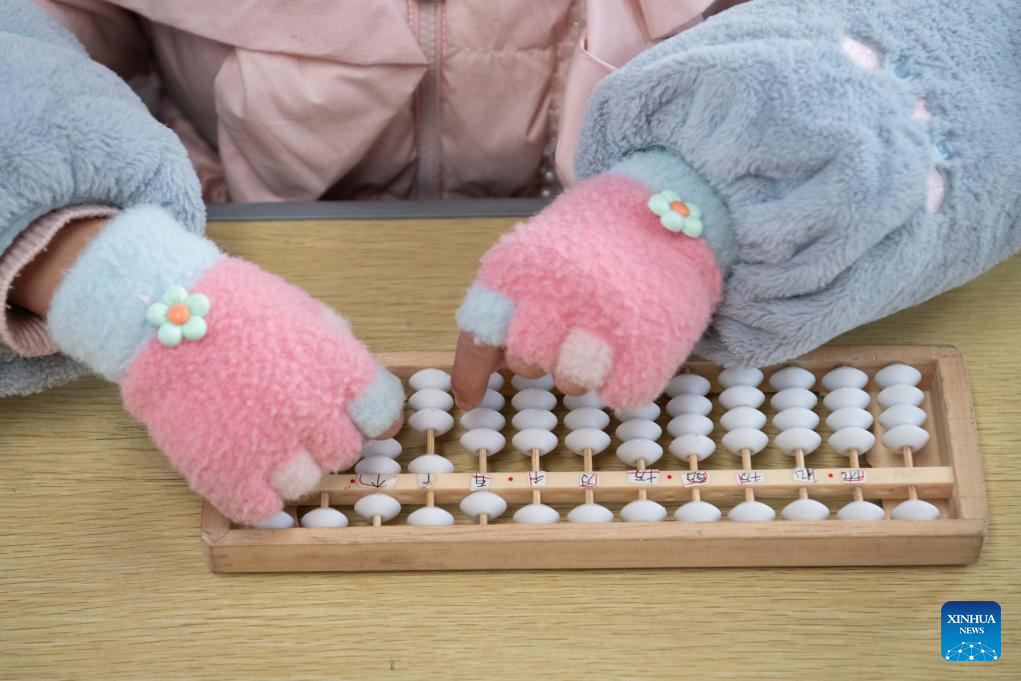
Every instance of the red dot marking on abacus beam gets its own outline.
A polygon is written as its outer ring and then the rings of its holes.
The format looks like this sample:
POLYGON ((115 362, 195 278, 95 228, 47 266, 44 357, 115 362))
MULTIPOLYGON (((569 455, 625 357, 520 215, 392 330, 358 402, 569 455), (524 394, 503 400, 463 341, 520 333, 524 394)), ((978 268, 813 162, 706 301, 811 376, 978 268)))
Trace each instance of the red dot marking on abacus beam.
POLYGON ((514 480, 513 476, 508 476, 508 481, 512 481, 514 480))
POLYGON ((829 478, 833 478, 834 477, 832 473, 829 473, 828 476, 829 478))
POLYGON ((667 477, 667 479, 672 479, 673 476, 670 474, 668 474, 667 477))
POLYGON ((350 479, 350 484, 354 484, 356 481, 356 479, 350 479))

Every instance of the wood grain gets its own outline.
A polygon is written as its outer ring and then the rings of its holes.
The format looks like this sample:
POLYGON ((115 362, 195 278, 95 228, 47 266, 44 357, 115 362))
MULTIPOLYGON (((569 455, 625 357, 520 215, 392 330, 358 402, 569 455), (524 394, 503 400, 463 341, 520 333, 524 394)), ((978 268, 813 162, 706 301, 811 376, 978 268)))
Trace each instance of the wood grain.
MULTIPOLYGON (((199 548, 197 521, 200 504, 121 409, 115 387, 90 379, 43 395, 0 402, 0 492, 4 497, 0 537, 0 679, 212 678, 222 679, 343 678, 450 679, 496 676, 503 679, 615 678, 939 678, 960 672, 938 657, 940 607, 947 599, 991 599, 1001 603, 1005 618, 1002 660, 981 667, 983 677, 1017 678, 1021 666, 1021 637, 1016 623, 1021 604, 1021 503, 1018 499, 1021 439, 1021 379, 1016 360, 1021 321, 1021 261, 1012 261, 967 286, 837 339, 840 344, 953 344, 961 349, 969 367, 992 518, 982 558, 974 566, 907 569, 714 569, 560 572, 220 575, 209 573, 199 548)), ((477 258, 510 221, 502 220, 225 224, 213 225, 212 235, 227 248, 287 277, 343 311, 375 350, 449 350, 456 339, 451 316, 473 273, 477 258)))

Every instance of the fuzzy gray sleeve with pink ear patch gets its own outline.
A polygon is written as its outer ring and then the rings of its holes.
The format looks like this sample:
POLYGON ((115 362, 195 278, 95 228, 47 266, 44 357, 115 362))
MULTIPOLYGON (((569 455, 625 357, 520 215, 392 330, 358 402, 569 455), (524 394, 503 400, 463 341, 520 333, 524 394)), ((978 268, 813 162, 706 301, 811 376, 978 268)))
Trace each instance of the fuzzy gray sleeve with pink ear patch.
POLYGON ((936 0, 819 0, 758 0, 727 11, 643 53, 600 85, 592 100, 575 165, 580 179, 623 167, 650 186, 685 193, 713 191, 725 210, 716 220, 704 219, 705 240, 713 247, 725 275, 723 299, 696 351, 727 364, 762 365, 788 360, 848 330, 910 306, 970 280, 1021 248, 1018 200, 1021 189, 1021 4, 1007 0, 949 3, 936 0))

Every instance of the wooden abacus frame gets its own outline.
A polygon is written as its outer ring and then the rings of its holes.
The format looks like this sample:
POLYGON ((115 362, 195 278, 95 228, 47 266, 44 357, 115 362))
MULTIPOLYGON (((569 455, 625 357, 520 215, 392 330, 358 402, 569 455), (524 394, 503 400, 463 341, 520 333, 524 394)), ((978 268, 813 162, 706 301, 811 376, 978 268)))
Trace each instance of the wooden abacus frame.
MULTIPOLYGON (((201 535, 211 570, 218 572, 267 572, 753 566, 852 566, 965 564, 977 561, 986 531, 988 511, 970 391, 963 358, 956 348, 940 346, 827 346, 790 363, 821 374, 840 365, 858 367, 873 377, 878 369, 897 361, 920 369, 931 441, 914 458, 914 468, 903 468, 898 457, 877 444, 867 456, 869 478, 861 485, 865 498, 881 501, 887 511, 906 497, 909 484, 941 509, 941 519, 928 521, 791 521, 690 523, 679 522, 531 525, 500 523, 428 527, 399 524, 328 529, 252 529, 235 526, 207 502, 202 508, 201 535)), ((333 505, 349 505, 375 488, 352 483, 350 472, 326 476, 320 488, 297 506, 317 506, 324 491, 333 505)), ((451 353, 406 353, 385 354, 380 359, 403 380, 422 367, 451 368, 451 353)), ((678 461, 674 471, 662 470, 658 485, 646 487, 650 499, 677 505, 691 499, 691 490, 680 483, 685 467, 678 461)), ((550 472, 541 496, 546 503, 578 503, 583 494, 575 472, 550 472)), ((757 498, 794 497, 803 483, 794 480, 789 469, 761 469, 765 479, 754 488, 757 498)), ((609 502, 635 499, 636 488, 625 471, 599 471, 598 499, 609 502)), ((455 505, 469 493, 470 472, 438 475, 432 487, 438 505, 455 505)), ((736 470, 713 469, 711 482, 699 488, 704 499, 735 499, 744 492, 735 479, 736 470)), ((490 488, 512 504, 528 503, 531 492, 523 466, 519 475, 494 477, 490 488)), ((842 468, 817 468, 812 497, 849 496, 849 485, 839 481, 842 468)), ((415 474, 401 473, 385 492, 403 503, 421 504, 425 494, 415 474)), ((719 366, 694 358, 685 366, 711 380, 717 395, 719 366)), ((868 386, 876 421, 872 429, 879 439, 883 432, 874 398, 879 390, 871 380, 868 386)))

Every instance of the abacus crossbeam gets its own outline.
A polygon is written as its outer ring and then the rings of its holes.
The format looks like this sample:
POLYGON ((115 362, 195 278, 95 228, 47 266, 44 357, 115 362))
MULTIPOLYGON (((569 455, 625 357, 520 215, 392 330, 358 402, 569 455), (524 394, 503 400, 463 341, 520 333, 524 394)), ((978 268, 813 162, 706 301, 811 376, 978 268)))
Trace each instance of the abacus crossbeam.
MULTIPOLYGON (((852 485, 843 482, 841 475, 852 468, 815 468, 817 481, 811 486, 814 497, 850 497, 854 486, 862 490, 864 498, 899 500, 907 498, 907 487, 912 486, 926 499, 947 499, 952 496, 955 483, 954 469, 950 466, 927 466, 908 468, 869 468, 866 481, 852 485)), ((661 502, 683 502, 691 499, 693 491, 698 491, 705 500, 739 500, 749 489, 737 483, 737 475, 745 469, 706 469, 709 479, 697 488, 684 488, 684 470, 660 470, 657 484, 644 486, 650 499, 661 502)), ((578 471, 546 471, 542 495, 547 503, 577 503, 584 493, 578 488, 578 471)), ((358 498, 381 490, 357 483, 358 477, 346 473, 324 476, 319 488, 329 493, 331 502, 339 506, 353 504, 358 498)), ((529 503, 534 490, 529 486, 527 471, 503 471, 491 474, 489 490, 501 496, 509 503, 529 503)), ((758 498, 791 499, 803 484, 793 479, 792 469, 759 469, 762 479, 754 488, 758 498)), ((472 472, 435 474, 432 490, 438 505, 455 504, 470 493, 472 472)), ((630 482, 628 471, 600 471, 598 493, 602 502, 627 502, 635 499, 638 486, 630 482)), ((423 498, 417 474, 402 473, 393 476, 393 486, 385 489, 386 494, 403 503, 417 503, 423 498)), ((319 498, 319 491, 300 501, 299 505, 317 505, 319 498)))

